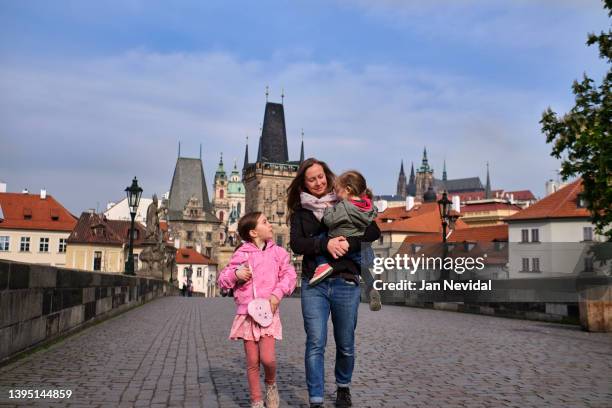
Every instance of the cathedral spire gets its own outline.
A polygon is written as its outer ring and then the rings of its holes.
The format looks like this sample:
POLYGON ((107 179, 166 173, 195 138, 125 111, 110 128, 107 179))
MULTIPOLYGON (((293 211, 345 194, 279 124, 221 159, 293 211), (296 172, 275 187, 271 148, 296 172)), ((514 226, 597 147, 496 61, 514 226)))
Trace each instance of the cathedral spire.
POLYGON ((489 162, 486 163, 487 169, 487 174, 485 190, 485 199, 490 199, 491 197, 491 187, 489 171, 489 162))
POLYGON ((415 197, 416 195, 416 181, 414 168, 414 164, 415 163, 411 162, 411 170, 407 187, 407 195, 415 197))
POLYGON ((407 195, 407 186, 405 172, 404 174, 403 160, 401 161, 400 172, 398 178, 396 190, 396 195, 402 198, 403 199, 405 199, 407 195))
POLYGON ((442 178, 443 181, 447 181, 447 178, 446 163, 444 159, 443 169, 442 178))
POLYGON ((421 166, 419 170, 419 172, 423 173, 428 172, 432 172, 432 170, 429 165, 428 162, 426 147, 424 147, 422 161, 421 166))

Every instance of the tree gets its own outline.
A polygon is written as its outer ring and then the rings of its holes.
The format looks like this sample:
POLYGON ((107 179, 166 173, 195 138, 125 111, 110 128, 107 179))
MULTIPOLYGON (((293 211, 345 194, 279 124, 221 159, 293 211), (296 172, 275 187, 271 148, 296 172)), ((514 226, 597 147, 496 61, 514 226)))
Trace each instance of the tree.
MULTIPOLYGON (((584 190, 583 195, 587 203, 587 208, 591 214, 591 219, 598 233, 606 236, 608 241, 612 243, 612 228, 606 228, 612 221, 612 96, 610 90, 612 79, 612 69, 608 69, 599 87, 585 73, 581 82, 574 81, 572 88, 575 96, 575 106, 567 113, 560 118, 550 107, 543 113, 540 123, 547 142, 552 144, 551 156, 559 159, 564 152, 567 157, 562 161, 560 173, 564 180, 577 175, 582 177, 584 190)), ((612 62, 612 30, 598 35, 588 34, 587 46, 598 44, 600 58, 606 61, 609 66, 612 62)), ((612 18, 612 0, 604 0, 604 8, 608 10, 608 16, 612 18)))

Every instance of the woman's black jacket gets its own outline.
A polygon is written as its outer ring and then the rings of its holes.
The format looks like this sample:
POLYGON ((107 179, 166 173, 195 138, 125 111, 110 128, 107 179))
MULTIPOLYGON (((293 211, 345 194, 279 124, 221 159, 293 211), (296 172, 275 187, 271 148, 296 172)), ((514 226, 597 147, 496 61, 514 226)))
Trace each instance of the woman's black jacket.
MULTIPOLYGON (((359 266, 354 262, 345 256, 335 260, 327 251, 328 237, 318 237, 323 232, 327 233, 328 229, 327 226, 316 218, 311 210, 298 207, 292 214, 290 218, 290 246, 293 252, 297 254, 303 255, 302 268, 302 277, 310 280, 316 267, 316 262, 315 257, 319 255, 323 255, 327 257, 330 264, 333 268, 333 272, 331 276, 338 275, 359 282, 359 266)), ((361 250, 362 243, 370 243, 380 238, 380 231, 376 223, 373 220, 372 223, 367 227, 363 236, 359 237, 346 237, 349 244, 349 252, 357 252, 361 250)))

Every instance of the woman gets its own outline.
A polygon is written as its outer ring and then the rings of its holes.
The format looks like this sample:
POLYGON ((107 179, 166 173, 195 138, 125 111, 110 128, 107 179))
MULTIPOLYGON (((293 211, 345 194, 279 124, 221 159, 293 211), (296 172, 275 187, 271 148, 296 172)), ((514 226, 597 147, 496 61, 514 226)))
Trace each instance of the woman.
POLYGON ((331 313, 336 348, 335 377, 337 388, 336 407, 351 407, 350 386, 354 364, 354 335, 357 322, 357 314, 360 301, 359 274, 359 266, 344 255, 350 252, 360 251, 362 242, 371 242, 379 239, 380 231, 374 221, 370 224, 362 237, 338 237, 330 239, 324 233, 328 230, 321 220, 325 208, 334 204, 337 198, 332 190, 334 175, 325 163, 310 157, 302 163, 295 178, 288 189, 288 205, 290 221, 290 246, 294 253, 303 255, 301 291, 301 304, 306 336, 305 365, 310 407, 315 408, 323 407, 324 385, 324 358, 327 336, 327 321, 331 313), (326 255, 334 272, 315 286, 308 285, 317 264, 316 259, 317 255, 326 255))

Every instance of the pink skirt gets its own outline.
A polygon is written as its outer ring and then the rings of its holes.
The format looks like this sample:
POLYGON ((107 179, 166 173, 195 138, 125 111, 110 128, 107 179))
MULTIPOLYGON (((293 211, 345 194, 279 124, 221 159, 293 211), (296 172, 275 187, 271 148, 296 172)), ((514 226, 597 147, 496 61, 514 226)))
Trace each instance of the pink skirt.
POLYGON ((241 339, 259 341, 260 337, 266 335, 272 336, 278 340, 282 340, 282 328, 279 310, 274 313, 272 323, 267 327, 262 327, 252 319, 250 315, 246 314, 243 315, 239 314, 235 316, 230 332, 229 339, 233 340, 237 340, 241 339))

